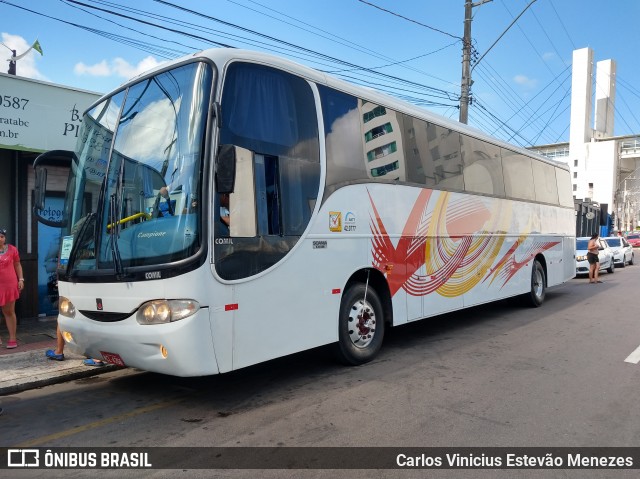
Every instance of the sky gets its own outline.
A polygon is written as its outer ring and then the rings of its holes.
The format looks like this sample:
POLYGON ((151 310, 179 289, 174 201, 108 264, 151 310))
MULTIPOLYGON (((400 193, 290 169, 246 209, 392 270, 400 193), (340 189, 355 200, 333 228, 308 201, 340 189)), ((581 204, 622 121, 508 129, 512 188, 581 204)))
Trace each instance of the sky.
MULTIPOLYGON (((272 53, 411 102, 451 119, 458 120, 462 70, 462 41, 465 0, 136 0, 0 0, 0 53, 0 71, 6 72, 11 48, 21 55, 38 39, 44 55, 32 50, 17 63, 17 75, 105 94, 145 70, 199 50, 228 46, 272 53)), ((473 48, 472 81, 469 125, 520 146, 544 145, 569 141, 572 50, 589 47, 594 51, 594 62, 611 59, 617 62, 614 135, 640 135, 640 62, 636 61, 640 43, 638 32, 640 0, 493 0, 485 3, 475 0, 471 30, 473 48)))

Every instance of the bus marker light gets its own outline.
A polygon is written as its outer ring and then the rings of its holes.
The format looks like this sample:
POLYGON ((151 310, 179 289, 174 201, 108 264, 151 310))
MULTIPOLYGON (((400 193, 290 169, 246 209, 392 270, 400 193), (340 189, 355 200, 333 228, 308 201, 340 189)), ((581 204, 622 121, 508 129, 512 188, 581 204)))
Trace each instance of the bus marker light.
POLYGON ((166 359, 168 355, 168 352, 166 348, 162 345, 160 345, 160 350, 162 357, 166 359))
POLYGON ((225 311, 239 310, 238 309, 238 305, 237 303, 235 304, 229 304, 225 305, 225 311))
POLYGON ((334 289, 332 289, 332 294, 340 294, 341 290, 338 288, 334 289))

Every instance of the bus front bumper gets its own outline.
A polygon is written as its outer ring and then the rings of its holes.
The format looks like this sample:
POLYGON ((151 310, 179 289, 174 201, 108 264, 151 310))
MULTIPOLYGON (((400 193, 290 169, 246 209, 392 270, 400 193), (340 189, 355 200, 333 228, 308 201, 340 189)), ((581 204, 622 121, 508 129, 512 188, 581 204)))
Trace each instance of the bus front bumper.
POLYGON ((214 351, 208 308, 203 308, 190 317, 167 324, 142 325, 137 322, 135 314, 125 320, 113 322, 103 322, 91 320, 78 312, 74 318, 59 316, 59 324, 68 347, 85 355, 112 363, 154 372, 177 376, 200 376, 218 374, 219 370, 214 351))

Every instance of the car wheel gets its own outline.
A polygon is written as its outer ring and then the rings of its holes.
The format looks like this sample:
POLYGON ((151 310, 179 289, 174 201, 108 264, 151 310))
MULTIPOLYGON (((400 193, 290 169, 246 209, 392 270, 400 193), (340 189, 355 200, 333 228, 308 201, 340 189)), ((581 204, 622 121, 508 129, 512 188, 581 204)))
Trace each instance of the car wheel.
POLYGON ((615 265, 613 261, 613 259, 611 259, 609 267, 607 270, 608 273, 610 274, 614 273, 615 269, 615 265))
POLYGON ((633 252, 630 258, 629 263, 630 266, 634 264, 634 255, 633 252))

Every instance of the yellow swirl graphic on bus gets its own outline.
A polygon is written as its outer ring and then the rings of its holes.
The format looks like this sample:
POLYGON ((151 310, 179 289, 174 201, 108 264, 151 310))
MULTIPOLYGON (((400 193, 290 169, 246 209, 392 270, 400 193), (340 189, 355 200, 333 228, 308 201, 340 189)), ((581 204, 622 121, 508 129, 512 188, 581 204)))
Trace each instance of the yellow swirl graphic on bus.
POLYGON ((513 202, 496 200, 491 198, 463 196, 441 191, 421 190, 413 206, 396 246, 391 241, 370 193, 369 197, 372 207, 371 221, 373 266, 385 273, 392 297, 400 288, 413 296, 422 296, 435 292, 444 297, 458 297, 468 292, 479 283, 490 279, 489 284, 499 281, 504 285, 524 266, 538 254, 560 242, 556 241, 547 242, 528 239, 533 226, 530 220, 519 237, 499 259, 500 253, 509 237, 508 233, 513 227, 513 202))

